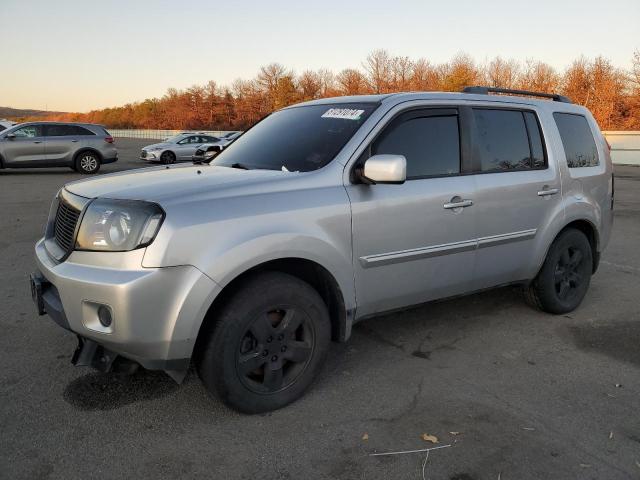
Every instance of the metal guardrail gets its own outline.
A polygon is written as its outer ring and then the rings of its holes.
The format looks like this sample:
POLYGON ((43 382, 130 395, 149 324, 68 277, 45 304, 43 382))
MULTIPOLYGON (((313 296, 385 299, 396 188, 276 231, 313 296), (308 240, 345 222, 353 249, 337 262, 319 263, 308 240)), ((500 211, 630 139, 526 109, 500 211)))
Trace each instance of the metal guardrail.
POLYGON ((611 147, 611 156, 614 164, 636 165, 640 166, 640 131, 604 131, 603 133, 611 147))
POLYGON ((216 131, 194 130, 173 130, 151 129, 114 129, 108 128, 109 133, 114 137, 119 138, 150 139, 162 139, 186 132, 191 133, 201 133, 216 136, 221 136, 231 131, 216 131))

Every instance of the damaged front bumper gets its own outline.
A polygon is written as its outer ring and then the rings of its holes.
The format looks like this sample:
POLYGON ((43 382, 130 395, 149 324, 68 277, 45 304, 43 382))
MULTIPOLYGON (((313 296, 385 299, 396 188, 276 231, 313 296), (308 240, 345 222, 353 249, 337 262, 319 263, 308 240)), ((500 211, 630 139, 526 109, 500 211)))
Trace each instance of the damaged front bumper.
MULTIPOLYGON (((65 262, 57 263, 50 259, 42 240, 36 246, 36 258, 38 269, 30 278, 32 296, 39 315, 48 314, 56 324, 78 335, 79 345, 73 357, 73 364, 93 367, 103 371, 110 371, 114 365, 123 363, 122 359, 133 361, 150 370, 163 370, 178 382, 182 381, 187 372, 200 325, 213 297, 218 293, 218 287, 211 279, 192 266, 160 268, 94 266, 86 263, 86 255, 71 255, 65 262), (100 309, 108 310, 111 322, 100 322, 100 309)), ((141 258, 128 263, 141 266, 141 258)))

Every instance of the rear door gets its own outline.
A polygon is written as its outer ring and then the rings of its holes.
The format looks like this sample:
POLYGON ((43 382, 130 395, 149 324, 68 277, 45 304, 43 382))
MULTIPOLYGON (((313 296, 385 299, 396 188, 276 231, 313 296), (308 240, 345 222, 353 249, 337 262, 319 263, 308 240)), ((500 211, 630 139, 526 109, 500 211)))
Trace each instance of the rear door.
POLYGON ((448 107, 410 109, 396 116, 369 145, 355 164, 360 164, 372 154, 403 154, 407 161, 407 181, 401 185, 376 185, 350 184, 346 186, 351 202, 355 280, 358 300, 358 315, 363 316, 465 292, 471 287, 475 252, 475 219, 472 205, 475 194, 473 175, 464 175, 462 161, 467 143, 462 141, 458 108, 448 107))
POLYGON ((43 135, 43 126, 39 124, 31 124, 18 128, 11 133, 15 136, 10 139, 5 137, 3 140, 3 154, 6 164, 15 167, 41 166, 45 164, 45 139, 43 135))
POLYGON ((62 124, 47 124, 43 127, 46 140, 45 150, 47 161, 53 166, 64 166, 71 165, 74 153, 82 146, 82 138, 77 130, 75 126, 62 124))
POLYGON ((561 184, 557 163, 551 152, 547 150, 538 112, 532 107, 519 109, 482 106, 474 106, 470 115, 474 149, 473 164, 477 190, 474 211, 477 220, 478 242, 474 290, 531 278, 532 272, 540 266, 535 265, 541 248, 546 248, 547 238, 543 238, 549 224, 562 216, 561 184))

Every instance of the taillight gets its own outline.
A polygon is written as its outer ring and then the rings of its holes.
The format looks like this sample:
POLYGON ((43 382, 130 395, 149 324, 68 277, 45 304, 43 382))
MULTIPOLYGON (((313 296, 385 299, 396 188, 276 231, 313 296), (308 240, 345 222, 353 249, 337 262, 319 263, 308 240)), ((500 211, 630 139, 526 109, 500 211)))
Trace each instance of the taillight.
POLYGON ((110 143, 114 143, 114 138, 111 136, 106 136, 105 138, 105 142, 110 143))

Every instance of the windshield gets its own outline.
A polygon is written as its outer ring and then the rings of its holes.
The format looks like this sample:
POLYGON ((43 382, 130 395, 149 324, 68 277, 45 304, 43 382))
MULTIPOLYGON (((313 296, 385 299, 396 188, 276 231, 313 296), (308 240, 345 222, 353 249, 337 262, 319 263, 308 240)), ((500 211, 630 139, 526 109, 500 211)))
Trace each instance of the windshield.
POLYGON ((330 104, 295 107, 275 112, 249 130, 232 143, 228 149, 222 151, 212 163, 212 165, 253 169, 281 170, 306 172, 319 169, 330 163, 357 130, 377 107, 378 103, 330 104))
POLYGON ((167 143, 176 143, 186 137, 187 136, 183 134, 179 134, 168 138, 164 141, 167 143))

